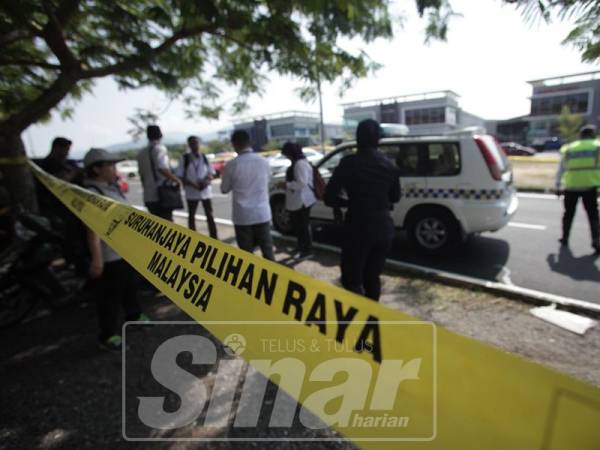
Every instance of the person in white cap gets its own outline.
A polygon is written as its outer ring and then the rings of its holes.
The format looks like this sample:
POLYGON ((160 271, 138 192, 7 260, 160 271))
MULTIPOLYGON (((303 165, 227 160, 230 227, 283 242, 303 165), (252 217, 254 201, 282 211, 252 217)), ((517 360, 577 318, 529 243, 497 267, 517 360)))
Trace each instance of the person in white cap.
MULTIPOLYGON (((87 242, 91 260, 88 274, 95 290, 100 331, 99 338, 99 344, 101 348, 114 351, 120 351, 122 343, 120 333, 119 308, 123 306, 126 320, 149 321, 148 317, 143 314, 137 300, 137 285, 136 272, 126 261, 107 244, 101 240, 92 230, 88 229, 88 235, 87 242)), ((84 186, 89 190, 120 202, 127 202, 117 183, 116 162, 121 160, 104 149, 92 148, 86 154, 84 158, 84 166, 86 174, 84 186)))

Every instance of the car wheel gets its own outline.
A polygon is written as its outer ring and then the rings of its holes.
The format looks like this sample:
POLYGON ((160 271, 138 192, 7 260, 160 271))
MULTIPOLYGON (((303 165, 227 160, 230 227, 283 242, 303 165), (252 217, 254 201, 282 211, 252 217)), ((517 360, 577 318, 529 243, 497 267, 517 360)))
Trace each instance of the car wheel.
POLYGON ((434 254, 442 253, 456 244, 460 235, 458 223, 451 213, 440 209, 432 208, 419 211, 410 217, 408 228, 409 237, 412 245, 425 253, 434 254))
POLYGON ((273 224, 275 229, 281 233, 287 235, 292 234, 293 230, 290 213, 285 207, 285 197, 281 196, 277 196, 271 200, 271 207, 273 219, 273 224))

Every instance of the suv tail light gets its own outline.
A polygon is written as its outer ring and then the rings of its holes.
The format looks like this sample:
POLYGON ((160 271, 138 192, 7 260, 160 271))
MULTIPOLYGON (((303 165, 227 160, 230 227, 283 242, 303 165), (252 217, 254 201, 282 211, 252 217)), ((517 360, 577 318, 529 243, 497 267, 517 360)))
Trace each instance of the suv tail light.
POLYGON ((475 135, 474 139, 487 165, 491 175, 494 180, 498 181, 502 181, 503 163, 501 156, 496 153, 498 153, 497 149, 493 147, 494 142, 492 138, 487 136, 483 136, 475 135))

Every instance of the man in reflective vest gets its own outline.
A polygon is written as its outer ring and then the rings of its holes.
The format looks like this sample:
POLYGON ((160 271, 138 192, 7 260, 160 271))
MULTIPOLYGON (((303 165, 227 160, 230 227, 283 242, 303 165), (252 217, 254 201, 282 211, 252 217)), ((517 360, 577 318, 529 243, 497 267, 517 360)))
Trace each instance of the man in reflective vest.
POLYGON ((568 245, 569 235, 578 200, 581 196, 589 221, 592 238, 592 245, 595 250, 596 254, 600 254, 600 237, 599 216, 597 200, 598 188, 600 184, 600 140, 598 140, 596 127, 592 125, 586 125, 580 131, 580 139, 562 147, 560 151, 561 159, 556 181, 557 191, 560 191, 561 183, 564 191, 564 213, 562 223, 562 237, 560 241, 562 245, 568 245))

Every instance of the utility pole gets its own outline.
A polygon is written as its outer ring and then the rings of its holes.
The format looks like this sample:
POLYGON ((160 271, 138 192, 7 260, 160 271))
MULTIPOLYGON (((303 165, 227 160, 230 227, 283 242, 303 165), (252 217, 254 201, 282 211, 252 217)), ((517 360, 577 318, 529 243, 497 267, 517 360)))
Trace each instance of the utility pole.
POLYGON ((320 118, 320 130, 321 152, 325 155, 325 146, 324 148, 325 140, 325 132, 323 114, 323 109, 322 94, 321 89, 320 76, 317 71, 317 87, 319 100, 320 118))

